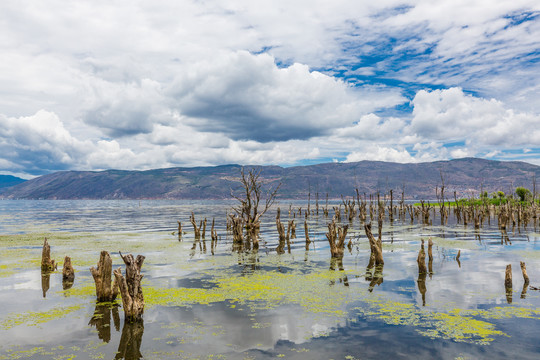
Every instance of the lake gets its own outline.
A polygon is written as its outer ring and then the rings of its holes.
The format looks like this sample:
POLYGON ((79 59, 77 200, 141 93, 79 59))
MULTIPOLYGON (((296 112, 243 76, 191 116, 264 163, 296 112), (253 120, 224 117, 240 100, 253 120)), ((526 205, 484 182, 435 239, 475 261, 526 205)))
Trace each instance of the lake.
POLYGON ((341 220, 349 225, 343 267, 332 266, 329 245, 325 235, 330 218, 314 213, 307 218, 311 243, 306 251, 304 228, 306 202, 280 200, 263 218, 259 251, 234 251, 231 234, 226 231, 226 217, 235 203, 231 201, 50 201, 0 200, 0 359, 279 359, 479 359, 535 359, 539 358, 540 292, 524 286, 519 263, 525 262, 532 286, 540 287, 540 233, 535 226, 509 228, 506 237, 498 228, 496 218, 486 219, 481 229, 457 223, 452 215, 444 226, 436 216, 432 225, 424 225, 408 218, 385 219, 382 235, 385 266, 377 272, 367 268, 371 248, 358 216, 350 224, 344 215, 341 220), (101 250, 110 251, 114 268, 125 268, 118 252, 145 255, 143 287, 146 305, 142 323, 125 323, 120 297, 115 302, 97 305, 94 282, 89 269, 97 264, 101 250), (290 253, 279 254, 275 218, 277 206, 281 208, 281 221, 296 218, 296 237, 292 240, 290 253), (417 257, 423 240, 431 239, 433 256, 429 274, 419 275, 417 257), (59 263, 58 271, 42 275, 40 268, 42 247, 45 236, 51 247, 51 256, 59 263), (192 211, 198 221, 208 219, 206 238, 196 241, 189 219, 192 211), (65 255, 71 257, 75 273, 74 284, 62 282, 62 264, 65 255), (505 267, 512 264, 513 285, 511 294, 505 291, 505 267), (214 217, 219 240, 214 244, 210 239, 210 225, 214 217), (179 240, 176 221, 181 221, 185 232, 179 240))

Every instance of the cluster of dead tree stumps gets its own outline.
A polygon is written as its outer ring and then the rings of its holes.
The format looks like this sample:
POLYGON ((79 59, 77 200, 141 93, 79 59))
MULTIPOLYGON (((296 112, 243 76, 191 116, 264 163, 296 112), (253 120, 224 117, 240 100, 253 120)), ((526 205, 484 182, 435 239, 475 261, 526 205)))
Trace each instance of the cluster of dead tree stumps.
MULTIPOLYGON (((144 312, 144 300, 141 283, 143 277, 141 270, 145 257, 139 254, 135 259, 132 254, 124 255, 120 252, 118 252, 126 267, 124 276, 120 267, 113 272, 112 265, 112 259, 107 251, 102 251, 96 267, 91 267, 90 270, 95 282, 97 303, 112 302, 117 298, 118 293, 120 293, 124 310, 125 318, 126 322, 135 322, 141 320, 144 312)), ((44 298, 49 288, 50 274, 57 269, 57 263, 51 257, 50 246, 46 238, 43 243, 41 269, 42 271, 42 288, 44 298)), ((75 272, 71 262, 71 258, 66 256, 64 260, 62 275, 63 279, 63 286, 64 290, 71 288, 73 284, 75 276, 75 272)))

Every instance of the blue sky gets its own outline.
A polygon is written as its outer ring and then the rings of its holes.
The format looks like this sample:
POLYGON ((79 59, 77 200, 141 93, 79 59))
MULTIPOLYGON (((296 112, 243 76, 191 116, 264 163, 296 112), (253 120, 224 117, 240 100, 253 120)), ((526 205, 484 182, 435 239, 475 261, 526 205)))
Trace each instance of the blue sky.
POLYGON ((379 160, 401 162, 422 162, 471 156, 501 160, 521 160, 540 165, 540 3, 529 0, 500 1, 486 0, 393 1, 385 0, 376 3, 353 1, 187 1, 140 2, 134 1, 4 1, 0 5, 0 173, 28 178, 60 170, 145 169, 167 167, 229 164, 273 164, 288 166, 333 161, 379 160))

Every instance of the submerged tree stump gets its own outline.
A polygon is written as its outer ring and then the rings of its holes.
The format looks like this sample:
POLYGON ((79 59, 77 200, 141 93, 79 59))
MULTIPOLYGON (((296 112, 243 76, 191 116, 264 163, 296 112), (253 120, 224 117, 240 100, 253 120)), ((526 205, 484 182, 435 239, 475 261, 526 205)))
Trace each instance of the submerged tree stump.
POLYGON ((48 243, 47 238, 45 238, 44 241, 42 252, 41 270, 44 271, 52 271, 56 270, 57 266, 55 260, 51 259, 50 254, 50 247, 48 243))
POLYGON ((371 224, 369 223, 364 225, 365 232, 367 237, 368 237, 370 244, 371 253, 370 260, 370 265, 373 261, 376 265, 383 265, 384 263, 382 251, 382 241, 380 242, 375 239, 371 231, 371 224))
POLYGON ((506 265, 505 278, 505 284, 506 296, 508 304, 512 303, 512 291, 513 293, 512 284, 512 271, 511 264, 506 265))
POLYGON ((309 232, 307 220, 305 220, 304 223, 305 239, 306 251, 309 250, 309 245, 311 242, 310 238, 309 237, 309 232))
POLYGON ((63 281, 66 282, 73 282, 75 276, 73 267, 71 263, 71 260, 69 256, 65 256, 62 273, 63 275, 63 281))
POLYGON ((123 256, 120 251, 120 255, 126 266, 126 276, 122 276, 121 268, 114 270, 114 275, 119 286, 121 296, 125 315, 125 322, 133 322, 142 320, 142 316, 144 311, 144 300, 141 283, 143 276, 140 271, 144 261, 145 257, 139 254, 136 259, 130 254, 123 256))
POLYGON ((348 225, 344 225, 343 227, 336 225, 335 218, 328 224, 328 232, 325 234, 329 242, 331 254, 332 258, 342 259, 344 254, 345 240, 347 233, 348 229, 348 225))
POLYGON ((91 267, 90 270, 94 279, 96 288, 96 294, 98 302, 107 302, 114 301, 118 293, 118 287, 116 281, 112 281, 112 259, 107 251, 101 251, 100 259, 97 265, 97 268, 91 267))

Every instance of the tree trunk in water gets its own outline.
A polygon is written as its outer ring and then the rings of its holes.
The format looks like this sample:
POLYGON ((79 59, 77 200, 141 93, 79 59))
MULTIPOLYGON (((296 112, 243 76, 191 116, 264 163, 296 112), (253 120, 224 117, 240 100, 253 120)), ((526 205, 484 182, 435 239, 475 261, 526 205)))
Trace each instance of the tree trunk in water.
POLYGON ((507 301, 509 304, 512 303, 512 290, 513 292, 512 285, 512 271, 511 264, 506 265, 505 278, 505 286, 507 301))
POLYGON ((141 279, 144 277, 140 273, 145 257, 139 254, 135 260, 131 253, 125 256, 120 253, 121 256, 126 266, 126 276, 122 276, 121 267, 113 271, 120 290, 125 316, 125 322, 133 322, 142 320, 142 316, 144 311, 144 299, 141 284, 141 279))
POLYGON ((375 261, 375 265, 383 265, 384 263, 382 252, 382 244, 377 241, 374 237, 371 231, 371 224, 365 224, 364 227, 367 238, 368 237, 370 244, 371 252, 371 256, 375 261))
POLYGON ((44 271, 52 271, 56 270, 57 266, 55 260, 51 259, 50 254, 50 247, 48 243, 47 238, 45 238, 43 246, 42 253, 41 270, 44 271))
POLYGON ((65 257, 63 267, 63 281, 62 279, 63 290, 66 290, 71 288, 73 284, 75 275, 74 270, 72 266, 70 257, 66 256, 65 257))
POLYGON ((93 267, 90 270, 95 281, 97 301, 100 302, 107 302, 114 301, 118 293, 118 289, 117 282, 111 280, 112 270, 112 259, 107 251, 101 251, 100 259, 97 265, 97 269, 93 267))

